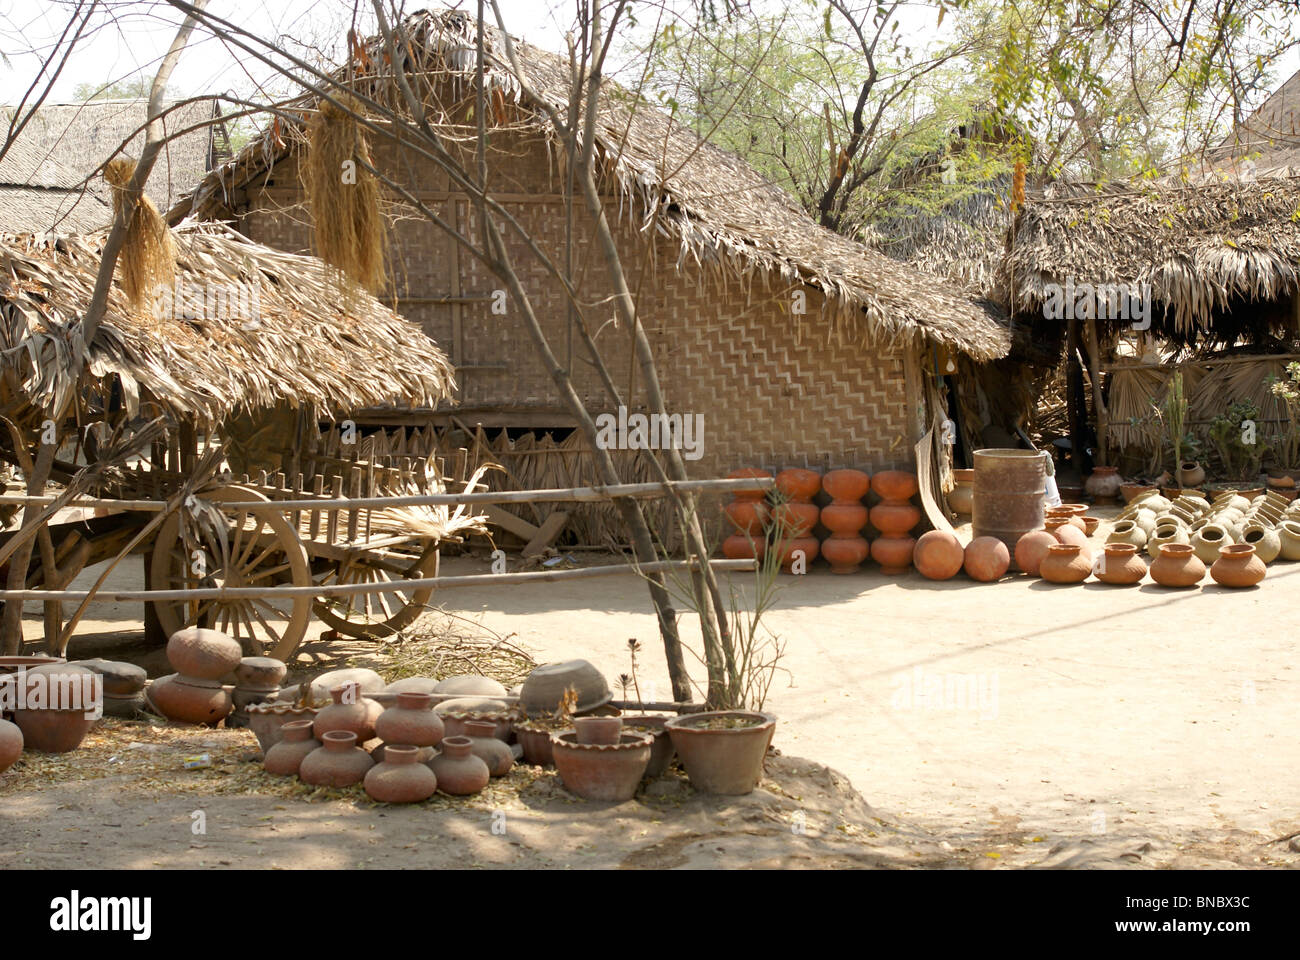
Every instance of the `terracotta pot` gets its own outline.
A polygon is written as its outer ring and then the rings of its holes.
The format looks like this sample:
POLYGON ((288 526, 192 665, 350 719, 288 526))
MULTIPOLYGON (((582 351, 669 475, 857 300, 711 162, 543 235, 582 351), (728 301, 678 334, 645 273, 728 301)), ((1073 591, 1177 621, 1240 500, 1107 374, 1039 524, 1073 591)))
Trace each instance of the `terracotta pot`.
POLYGON ((723 555, 728 559, 761 559, 766 553, 766 540, 761 537, 752 537, 740 534, 734 534, 724 539, 722 546, 723 555))
POLYGON ((975 471, 971 469, 953 469, 954 489, 947 494, 947 503, 954 513, 961 515, 970 515, 973 507, 973 484, 975 471))
POLYGON ((132 663, 100 659, 74 660, 73 664, 100 675, 102 679, 103 691, 106 696, 110 694, 126 697, 136 694, 143 690, 147 682, 147 674, 144 668, 132 663))
POLYGON ((1045 527, 1050 530, 1055 530, 1057 526, 1070 525, 1087 535, 1087 524, 1084 517, 1067 508, 1059 507, 1045 510, 1045 527))
POLYGON ((1154 485, 1150 485, 1134 483, 1123 483, 1120 488, 1121 495, 1126 503, 1131 503, 1144 497, 1148 496, 1159 493, 1159 488, 1154 485))
POLYGON ((437 788, 447 794, 461 796, 479 793, 490 781, 490 772, 486 763, 471 752, 473 744, 469 737, 447 737, 442 741, 440 754, 427 764, 437 778, 437 788))
POLYGON ((607 802, 623 802, 632 798, 646 771, 653 748, 653 738, 648 734, 622 733, 618 744, 579 744, 574 733, 563 733, 552 736, 552 748, 556 769, 567 790, 585 799, 607 802))
POLYGON ((387 744, 409 745, 419 747, 429 747, 438 745, 443 738, 445 731, 443 719, 433 711, 433 695, 413 692, 402 692, 397 694, 396 703, 380 713, 374 722, 374 733, 387 744))
POLYGON ((868 542, 858 533, 867 522, 868 510, 860 501, 870 487, 870 476, 860 470, 842 469, 828 472, 823 481, 823 487, 833 498, 832 503, 822 508, 820 518, 822 524, 831 531, 831 536, 822 542, 821 553, 831 564, 833 574, 848 574, 856 572, 868 553, 868 542))
POLYGON ((93 671, 72 664, 57 662, 36 666, 26 670, 16 681, 25 684, 26 709, 14 709, 13 718, 22 734, 25 749, 49 753, 65 753, 76 749, 95 722, 102 704, 96 699, 102 691, 102 684, 93 671))
POLYGON ((296 776, 304 759, 311 753, 323 745, 313 737, 313 725, 311 720, 297 720, 285 724, 281 730, 282 736, 279 742, 267 751, 264 758, 264 768, 268 773, 279 776, 296 776))
POLYGON ((489 723, 493 725, 495 737, 505 743, 509 743, 513 728, 513 716, 507 711, 458 711, 440 714, 444 725, 444 738, 448 736, 470 736, 467 728, 469 723, 489 723))
POLYGON ((723 506, 724 512, 737 532, 757 538, 762 536, 763 530, 770 517, 770 507, 763 501, 737 499, 723 506))
POLYGON ((272 702, 250 705, 247 712, 249 717, 249 728, 255 735, 264 754, 282 739, 282 727, 291 722, 302 720, 313 720, 319 708, 309 707, 299 708, 288 702, 272 702))
POLYGON ((515 730, 517 740, 521 747, 524 761, 531 764, 543 766, 550 766, 553 762, 553 757, 551 745, 551 729, 530 726, 526 720, 516 725, 515 730))
POLYGON ((352 681, 338 686, 329 691, 334 702, 320 710, 314 720, 314 731, 316 738, 324 744, 324 735, 333 731, 349 731, 355 734, 358 744, 375 738, 375 722, 384 710, 378 703, 362 696, 359 682, 352 681))
POLYGON ((1119 475, 1118 467, 1100 465, 1095 467, 1085 482, 1085 491, 1093 498, 1093 502, 1099 504, 1108 504, 1117 502, 1123 480, 1119 475))
POLYGON ((166 649, 167 658, 178 674, 195 679, 220 680, 239 666, 242 656, 242 650, 238 642, 220 631, 196 627, 188 627, 174 633, 168 641, 166 649))
POLYGON ((471 753, 480 758, 487 766, 492 777, 503 776, 509 772, 514 762, 513 752, 509 746, 495 735, 495 724, 491 722, 477 721, 470 721, 465 724, 467 737, 471 742, 471 753))
POLYGON ((1205 470, 1197 461, 1184 461, 1179 466, 1176 472, 1176 476, 1180 485, 1184 490, 1197 487, 1205 480, 1205 470))
POLYGON ((822 479, 821 486, 833 500, 843 503, 859 502, 870 491, 871 481, 870 475, 857 469, 842 468, 828 471, 822 479))
POLYGON ((1111 585, 1124 585, 1137 583, 1146 577, 1147 567, 1133 544, 1119 542, 1107 544, 1095 563, 1094 572, 1098 580, 1111 585))
POLYGON ((964 568, 968 576, 979 582, 993 582, 1002 577, 1009 568, 1011 560, 1010 553, 1005 543, 995 537, 985 536, 975 538, 966 547, 964 553, 964 568))
POLYGON ((818 522, 820 509, 816 504, 797 501, 778 504, 773 512, 774 522, 785 536, 800 537, 807 535, 818 522))
POLYGON ((285 663, 270 657, 243 657, 234 670, 237 689, 265 691, 278 690, 285 677, 287 668, 285 663))
POLYGON ((107 716, 123 719, 135 719, 145 708, 145 693, 141 691, 134 694, 122 695, 105 693, 103 703, 103 714, 107 716))
MULTIPOLYGON (((742 468, 728 474, 728 479, 772 479, 772 474, 768 471, 757 468, 742 468)), ((765 490, 734 491, 732 495, 736 500, 763 501, 767 495, 766 491, 765 490)))
POLYGON ((1265 564, 1273 562, 1281 552, 1281 542, 1279 534, 1273 528, 1257 522, 1249 522, 1242 529, 1241 542, 1253 546, 1256 556, 1265 564))
POLYGON ((869 547, 866 539, 859 536, 838 537, 833 536, 821 541, 820 554, 831 564, 831 572, 840 576, 858 572, 861 564, 869 554, 869 547))
POLYGON ((325 732, 320 739, 321 745, 301 761, 299 772, 300 780, 310 785, 341 788, 362 782, 367 772, 375 765, 370 755, 358 745, 357 736, 353 731, 336 729, 325 732))
POLYGON ((1138 549, 1145 547, 1147 536, 1146 532, 1133 520, 1121 520, 1116 522, 1105 540, 1107 544, 1121 543, 1131 545, 1138 549))
POLYGON ((1208 522, 1194 532, 1190 544, 1197 556, 1203 563, 1212 564, 1218 559, 1220 548, 1232 543, 1232 538, 1225 527, 1217 523, 1208 522))
POLYGON ((818 557, 820 550, 820 542, 814 537, 809 536, 792 539, 787 539, 774 544, 774 549, 777 551, 782 569, 787 573, 791 573, 797 552, 802 551, 805 564, 810 564, 818 557))
POLYGON ((363 695, 384 691, 386 687, 384 680, 377 672, 367 668, 342 668, 321 674, 311 682, 311 695, 313 700, 330 701, 332 689, 346 683, 355 682, 359 684, 363 695))
POLYGON ((964 561, 964 549, 956 536, 945 531, 930 530, 916 540, 912 560, 916 569, 928 579, 941 581, 949 579, 962 569, 964 561))
POLYGON ((1159 555, 1152 561, 1149 571, 1153 580, 1160 585, 1170 587, 1188 587, 1199 583, 1204 577, 1206 570, 1204 563, 1196 556, 1190 544, 1168 542, 1161 545, 1159 555))
POLYGON ((0 718, 0 774, 2 774, 17 761, 23 751, 24 743, 23 733, 17 725, 6 720, 0 718))
POLYGON ((1283 519, 1276 528, 1279 539, 1279 556, 1283 559, 1290 561, 1300 560, 1300 522, 1289 519, 1283 519))
POLYGON ((436 792, 438 784, 436 776, 428 765, 420 761, 420 748, 408 745, 391 744, 386 746, 383 761, 370 768, 365 774, 363 782, 366 793, 375 801, 389 803, 415 803, 428 799, 436 792))
POLYGON ((881 566, 881 572, 887 575, 895 575, 904 573, 912 566, 914 549, 916 541, 910 537, 893 537, 881 536, 872 541, 870 547, 870 555, 881 566))
POLYGON ((1168 521, 1158 521, 1156 526, 1147 540, 1146 551, 1153 560, 1159 557, 1161 547, 1166 544, 1189 544, 1190 540, 1189 533, 1185 527, 1168 521))
POLYGON ((576 733, 578 743, 587 744, 611 744, 618 743, 622 732, 622 719, 618 716, 606 717, 600 716, 574 718, 573 727, 576 733))
POLYGON ((920 521, 920 510, 910 502, 899 500, 884 500, 872 507, 869 513, 871 524, 884 537, 903 537, 920 521))
POLYGON ((1084 533, 1088 537, 1092 537, 1096 531, 1100 523, 1100 518, 1091 516, 1085 516, 1081 518, 1085 525, 1084 533))
POLYGON ((1046 581, 1059 584, 1076 584, 1085 581, 1092 571, 1091 558, 1084 554, 1077 544, 1057 544, 1050 547, 1047 555, 1042 561, 1040 567, 1040 576, 1046 581))
POLYGON ((1081 517, 1086 514, 1089 508, 1086 504, 1070 502, 1064 502, 1056 507, 1049 508, 1049 511, 1062 511, 1069 515, 1076 515, 1081 517))
POLYGON ((764 759, 775 729, 776 719, 772 714, 746 711, 721 711, 677 716, 666 721, 665 726, 669 732, 675 749, 695 789, 703 794, 741 795, 751 793, 762 776, 764 759), (751 725, 731 728, 709 729, 703 725, 713 721, 730 718, 754 721, 751 725))
POLYGON ((153 681, 148 690, 149 701, 168 719, 193 724, 215 726, 229 715, 233 707, 233 687, 222 684, 218 681, 172 674, 153 681))
POLYGON ((787 500, 797 502, 809 502, 821 489, 821 475, 815 471, 801 468, 790 468, 777 473, 775 481, 776 488, 787 500))
POLYGON ((654 739, 650 758, 643 776, 644 779, 654 779, 662 776, 667 770, 675 754, 671 738, 665 725, 669 717, 660 715, 623 715, 624 732, 649 735, 654 739))
POLYGON ((1034 577, 1040 576, 1041 563, 1047 556, 1049 549, 1060 542, 1053 534, 1043 530, 1034 530, 1023 534, 1016 542, 1014 556, 1016 568, 1034 577))
POLYGON ((1233 588, 1243 588, 1255 586, 1266 577, 1266 566, 1255 553, 1255 549, 1252 545, 1243 543, 1224 546, 1220 551, 1220 555, 1210 568, 1210 576, 1222 586, 1233 588))
POLYGON ((918 492, 919 488, 915 473, 904 471, 891 470, 878 472, 871 479, 871 489, 881 498, 887 500, 908 500, 918 492))

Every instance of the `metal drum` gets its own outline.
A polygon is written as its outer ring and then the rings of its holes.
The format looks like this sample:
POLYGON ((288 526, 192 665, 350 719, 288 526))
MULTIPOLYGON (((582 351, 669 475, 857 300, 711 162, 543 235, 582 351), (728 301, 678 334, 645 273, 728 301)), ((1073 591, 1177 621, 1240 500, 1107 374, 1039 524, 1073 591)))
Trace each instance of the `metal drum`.
POLYGON ((973 459, 974 467, 972 526, 974 537, 993 536, 1005 543, 1014 556, 1015 544, 1024 533, 1044 527, 1044 506, 1047 453, 1043 451, 993 448, 975 451, 973 459))

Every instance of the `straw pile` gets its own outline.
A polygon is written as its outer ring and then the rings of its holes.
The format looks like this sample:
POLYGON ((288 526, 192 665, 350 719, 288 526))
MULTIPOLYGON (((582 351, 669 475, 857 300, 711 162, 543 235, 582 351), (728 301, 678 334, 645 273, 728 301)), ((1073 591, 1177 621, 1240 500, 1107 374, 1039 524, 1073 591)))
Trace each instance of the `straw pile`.
MULTIPOLYGON (((152 200, 142 193, 126 224, 126 233, 116 266, 119 281, 130 303, 137 309, 143 309, 162 292, 171 287, 175 270, 175 247, 171 234, 152 200)), ((104 170, 104 179, 111 186, 115 221, 125 220, 128 201, 127 187, 136 169, 136 161, 118 156, 109 161, 104 170)))

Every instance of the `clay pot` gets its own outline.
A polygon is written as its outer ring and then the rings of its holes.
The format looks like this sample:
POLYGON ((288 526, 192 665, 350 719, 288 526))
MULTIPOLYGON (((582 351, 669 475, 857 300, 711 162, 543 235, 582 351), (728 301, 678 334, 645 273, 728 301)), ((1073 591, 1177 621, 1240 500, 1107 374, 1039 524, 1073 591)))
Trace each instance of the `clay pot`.
POLYGON ((141 693, 147 682, 147 674, 144 668, 131 663, 98 659, 72 661, 73 664, 98 674, 102 677, 103 691, 106 696, 110 694, 122 697, 127 697, 141 693))
POLYGON ((828 471, 822 479, 821 486, 832 498, 833 502, 848 504, 860 503, 861 499, 867 494, 871 486, 871 477, 866 473, 860 470, 844 468, 828 471))
POLYGON ((547 728, 530 726, 526 720, 515 726, 516 739, 522 750, 522 758, 525 762, 536 765, 547 766, 553 764, 553 757, 551 745, 551 735, 553 731, 547 728))
POLYGON ((1097 504, 1110 504, 1117 502, 1123 480, 1119 475, 1117 467, 1109 466, 1096 466, 1085 483, 1085 491, 1093 498, 1093 502, 1097 504))
POLYGON ((675 749, 695 789, 703 794, 742 795, 752 792, 763 774, 763 761, 775 729, 776 719, 772 714, 744 711, 721 711, 677 716, 666 721, 665 727, 669 732, 675 749), (753 720, 750 726, 710 729, 703 725, 727 718, 753 720))
POLYGON ((288 702, 274 702, 250 705, 247 712, 249 717, 249 728, 255 735, 264 754, 282 739, 282 728, 289 723, 300 720, 313 720, 319 708, 309 707, 299 708, 288 702))
MULTIPOLYGON (((441 716, 444 726, 444 738, 450 736, 469 736, 466 725, 473 722, 490 723, 494 726, 494 736, 505 743, 509 743, 513 728, 513 714, 506 709, 494 710, 440 709, 445 705, 441 704, 433 709, 441 716)), ((461 701, 449 701, 455 703, 461 701)))
POLYGON ((1161 547, 1167 544, 1189 544, 1190 540, 1188 532, 1184 527, 1167 521, 1160 521, 1147 539, 1146 551, 1153 560, 1158 559, 1161 547))
MULTIPOLYGON (((757 468, 742 468, 728 474, 728 479, 770 479, 773 475, 768 471, 757 468)), ((758 490, 733 491, 732 496, 737 500, 756 502, 765 500, 767 492, 759 488, 758 490)))
POLYGON ((881 498, 887 500, 908 500, 918 492, 919 488, 916 475, 906 471, 891 470, 878 472, 871 479, 871 489, 881 498))
POLYGON ((611 744, 618 743, 622 732, 622 719, 617 716, 608 717, 600 716, 574 718, 573 727, 577 736, 577 742, 583 744, 611 744))
POLYGON ((1158 494, 1158 487, 1153 485, 1149 485, 1134 483, 1122 483, 1120 487, 1120 494, 1126 503, 1133 503, 1151 495, 1158 494))
POLYGON ((285 662, 269 657, 243 657, 234 670, 237 688, 253 691, 269 691, 278 690, 285 677, 287 669, 285 662))
POLYGON ((800 468, 790 468, 780 472, 776 475, 775 482, 776 489, 789 501, 798 502, 809 502, 821 489, 822 483, 820 474, 812 470, 800 468))
MULTIPOLYGON (((729 559, 761 559, 766 551, 765 528, 771 518, 770 506, 765 502, 766 492, 761 490, 737 491, 732 494, 733 500, 722 507, 735 531, 723 541, 722 553, 729 559)), ((771 478, 771 473, 755 468, 744 468, 727 475, 729 479, 771 478)))
POLYGON ((839 575, 846 575, 858 572, 861 564, 869 555, 869 548, 867 540, 861 536, 839 537, 832 536, 822 541, 820 547, 820 554, 831 564, 831 573, 839 575))
POLYGON ((956 536, 945 531, 932 530, 923 534, 916 541, 913 552, 912 561, 917 570, 925 577, 932 580, 947 580, 961 570, 964 562, 964 549, 956 536))
POLYGON ((903 537, 920 521, 920 510, 908 501, 900 500, 884 500, 871 508, 869 515, 871 523, 882 536, 893 537, 903 537))
POLYGON ((48 663, 26 670, 17 681, 26 685, 26 709, 14 709, 14 721, 21 731, 26 750, 51 753, 65 753, 76 749, 95 722, 101 705, 96 699, 102 687, 93 671, 68 663, 48 663))
POLYGON ((833 498, 832 503, 822 508, 820 518, 823 525, 831 531, 831 536, 822 542, 821 553, 831 564, 833 574, 848 574, 856 572, 868 553, 867 541, 858 533, 867 522, 868 510, 860 501, 870 487, 870 476, 861 471, 848 469, 829 471, 823 480, 823 487, 833 498))
POLYGON ((1100 523, 1100 518, 1091 516, 1084 516, 1081 518, 1085 525, 1085 536, 1092 537, 1096 531, 1100 523))
POLYGON ((490 772, 487 764, 471 752, 473 744, 469 737, 447 737, 442 741, 440 754, 427 763, 436 777, 438 789, 447 794, 461 796, 479 793, 490 781, 490 772))
POLYGON ((871 478, 872 490, 883 499, 869 510, 870 523, 882 535, 871 542, 871 556, 881 565, 883 574, 896 574, 904 572, 911 565, 915 540, 907 534, 919 522, 921 514, 918 508, 908 501, 918 490, 916 475, 903 471, 882 471, 871 478))
POLYGON ((1149 571, 1153 580, 1160 585, 1170 587, 1188 587, 1199 583, 1204 577, 1206 570, 1204 563, 1196 556, 1190 544, 1167 542, 1161 545, 1159 554, 1150 565, 1149 571))
POLYGON ((345 787, 361 782, 375 763, 370 755, 359 746, 355 731, 336 729, 325 732, 320 738, 321 746, 306 756, 301 762, 298 775, 304 783, 317 786, 345 787))
POLYGON ((975 471, 971 469, 953 469, 954 489, 947 494, 946 500, 951 510, 958 515, 970 515, 973 507, 973 484, 975 471))
POLYGON ((1287 519, 1280 522, 1275 529, 1279 539, 1279 556, 1283 559, 1290 561, 1300 560, 1300 524, 1294 520, 1287 519))
POLYGON ((653 739, 651 755, 643 775, 643 779, 654 779, 663 775, 667 770, 675 754, 671 738, 665 725, 669 717, 661 715, 623 715, 623 730, 629 733, 650 735, 653 739))
POLYGON ((396 703, 380 713, 374 722, 374 733, 386 743, 424 747, 436 746, 443 738, 445 730, 443 719, 433 711, 433 695, 413 692, 399 692, 396 698, 396 703))
POLYGON ((871 557, 881 566, 881 572, 887 575, 895 575, 905 573, 912 564, 914 549, 916 541, 910 537, 891 537, 881 536, 871 542, 870 551, 871 557))
POLYGON ((311 695, 313 700, 331 700, 331 692, 334 688, 350 682, 359 683, 362 695, 381 692, 387 688, 382 677, 376 672, 367 668, 343 668, 324 673, 311 682, 311 695))
POLYGON ((1272 528, 1255 521, 1246 524, 1242 529, 1241 542, 1253 546, 1257 557, 1265 564, 1273 562, 1281 552, 1281 541, 1278 533, 1272 528))
POLYGON ((808 536, 782 540, 774 544, 774 548, 780 558, 780 564, 784 572, 791 573, 798 554, 801 552, 805 565, 810 564, 818 557, 820 550, 820 543, 815 537, 808 536))
POLYGON ((1047 557, 1042 560, 1040 567, 1040 575, 1045 581, 1061 584, 1074 584, 1084 582, 1092 571, 1091 559, 1083 553, 1081 548, 1075 544, 1058 544, 1049 547, 1047 557))
POLYGON ((968 576, 980 582, 993 582, 1002 577, 1010 567, 1010 553, 1005 543, 996 537, 984 536, 975 538, 966 547, 964 553, 964 568, 968 576))
POLYGON ((1083 516, 1066 507, 1056 507, 1045 510, 1045 526, 1050 530, 1054 530, 1057 525, 1072 525, 1086 536, 1087 524, 1083 516))
POLYGON ((0 774, 2 774, 17 761, 23 751, 24 743, 23 733, 17 725, 6 720, 0 718, 0 774))
POLYGON ((721 550, 726 559, 762 559, 766 553, 766 539, 740 534, 734 534, 724 539, 721 550))
POLYGON ((529 716, 540 716, 555 713, 567 687, 571 686, 576 690, 578 700, 576 712, 583 714, 607 703, 612 695, 605 679, 598 669, 586 660, 572 660, 541 665, 533 669, 521 687, 519 703, 529 716))
POLYGON ((778 530, 786 537, 802 537, 807 535, 817 523, 820 515, 820 509, 815 503, 792 501, 779 504, 775 507, 772 515, 778 530))
POLYGON ((1226 528, 1217 523, 1207 522, 1192 535, 1190 544, 1197 556, 1203 563, 1212 564, 1217 560, 1221 548, 1233 542, 1226 528))
POLYGON ((1146 576, 1147 566, 1138 553, 1137 547, 1130 543, 1107 543, 1102 554, 1097 560, 1093 571, 1098 580, 1111 585, 1126 585, 1140 582, 1146 576))
POLYGON ((771 514, 769 506, 761 500, 737 499, 723 506, 724 511, 737 533, 750 535, 755 538, 760 538, 771 514))
MULTIPOLYGON (((471 742, 471 753, 480 758, 488 767, 491 777, 498 777, 507 774, 513 766, 514 760, 513 751, 505 742, 495 736, 495 723, 480 721, 470 721, 465 724, 467 737, 471 742)), ((575 719, 575 727, 579 720, 575 719)))
POLYGON ((1266 577, 1266 565, 1256 555, 1255 548, 1247 543, 1223 546, 1220 555, 1210 568, 1210 576, 1222 586, 1233 588, 1243 588, 1255 586, 1266 577))
POLYGON ((375 722, 384 710, 378 703, 362 696, 359 682, 353 681, 337 686, 330 691, 333 703, 320 710, 314 720, 314 731, 316 738, 324 743, 324 734, 334 731, 349 731, 355 734, 358 744, 375 738, 375 722))
POLYGON ((285 724, 281 730, 282 736, 279 742, 267 751, 264 758, 264 768, 268 773, 279 776, 296 776, 304 759, 311 753, 323 745, 313 737, 313 724, 311 720, 297 720, 285 724))
POLYGON ((239 666, 242 656, 242 650, 238 642, 220 631, 196 627, 188 627, 176 632, 169 638, 166 649, 167 658, 179 675, 202 680, 220 680, 239 666))
POLYGON ((1179 466, 1176 472, 1176 476, 1180 486, 1185 490, 1198 487, 1205 479, 1205 470, 1197 461, 1183 461, 1179 466))
POLYGON ((1106 540, 1106 544, 1127 544, 1132 546, 1136 549, 1143 549, 1147 541, 1147 533, 1133 520, 1122 520, 1115 523, 1106 540))
POLYGON ((171 720, 194 724, 215 726, 229 715, 233 707, 233 686, 221 684, 219 681, 172 674, 155 680, 148 689, 148 699, 162 715, 171 720))
POLYGON ((1040 576, 1040 565, 1047 556, 1049 549, 1060 542, 1054 535, 1044 530, 1034 530, 1023 534, 1016 542, 1014 554, 1015 563, 1018 569, 1032 576, 1040 576))
POLYGON ((1057 507, 1048 508, 1051 511, 1060 511, 1070 515, 1076 515, 1081 517, 1086 514, 1089 508, 1087 504, 1069 502, 1065 502, 1057 507))
POLYGON ((122 695, 105 693, 103 700, 103 714, 107 716, 123 719, 134 719, 145 709, 145 693, 141 691, 134 694, 122 695))
POLYGON ((552 748, 556 769, 566 789, 582 798, 602 802, 622 802, 632 799, 646 771, 653 748, 653 737, 645 734, 624 733, 617 744, 579 744, 574 733, 561 733, 552 736, 552 748))
POLYGON ((383 761, 370 768, 365 774, 363 782, 366 793, 375 801, 389 803, 415 803, 428 799, 437 791, 438 780, 430 767, 420 761, 420 748, 410 745, 386 744, 383 761))

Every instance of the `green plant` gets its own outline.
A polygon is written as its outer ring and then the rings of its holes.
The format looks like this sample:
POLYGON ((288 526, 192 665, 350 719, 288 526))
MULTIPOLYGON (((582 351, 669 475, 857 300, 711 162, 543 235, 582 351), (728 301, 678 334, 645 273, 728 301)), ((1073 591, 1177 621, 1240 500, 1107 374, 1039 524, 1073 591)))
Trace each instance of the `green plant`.
POLYGON ((1274 458, 1280 468, 1292 470, 1300 469, 1300 362, 1292 361, 1286 367, 1287 378, 1272 378, 1270 385, 1271 393, 1284 401, 1287 414, 1286 425, 1272 447, 1274 458))
POLYGON ((1188 404, 1184 394, 1182 375, 1181 371, 1176 371, 1172 377, 1161 414, 1173 452, 1173 468, 1176 472, 1182 463, 1184 449, 1187 444, 1186 421, 1188 404))
POLYGON ((1252 480, 1258 476, 1263 458, 1269 447, 1258 435, 1258 412, 1253 403, 1241 402, 1232 405, 1225 414, 1215 417, 1209 428, 1209 442, 1221 460, 1227 478, 1236 481, 1252 480))

